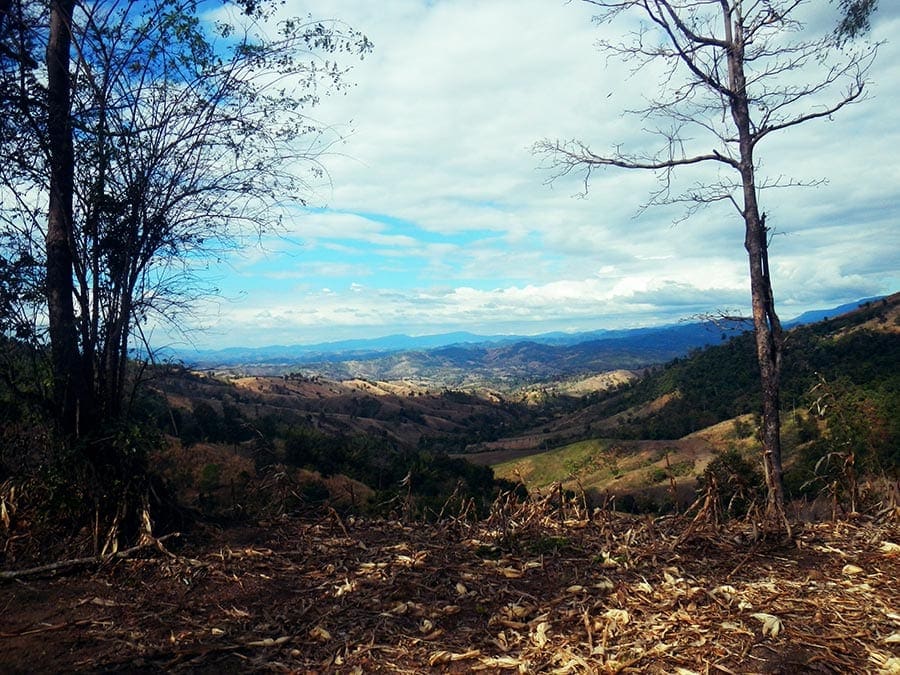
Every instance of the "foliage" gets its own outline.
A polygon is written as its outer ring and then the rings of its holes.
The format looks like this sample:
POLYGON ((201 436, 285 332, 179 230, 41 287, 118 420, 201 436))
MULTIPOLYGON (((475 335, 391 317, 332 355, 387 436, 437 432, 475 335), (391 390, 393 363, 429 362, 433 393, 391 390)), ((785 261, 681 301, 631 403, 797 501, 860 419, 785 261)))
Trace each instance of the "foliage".
MULTIPOLYGON (((365 54, 372 46, 363 36, 336 24, 291 20, 272 27, 248 20, 241 26, 200 22, 202 7, 191 0, 142 2, 130 1, 112 3, 82 2, 72 16, 73 57, 69 122, 74 162, 70 243, 72 290, 80 363, 71 365, 70 378, 85 378, 81 416, 118 416, 130 342, 145 342, 141 327, 182 313, 203 288, 194 271, 205 262, 277 226, 285 205, 303 201, 310 179, 323 173, 317 159, 322 148, 299 140, 322 133, 308 112, 325 92, 343 86, 344 69, 323 56, 340 51, 365 54)), ((3 93, 23 110, 19 126, 9 125, 3 136, 3 191, 0 269, 6 273, 0 286, 0 329, 36 341, 44 340, 40 323, 45 255, 41 224, 46 208, 48 158, 43 154, 44 94, 39 64, 47 37, 40 3, 19 0, 14 8, 29 19, 15 35, 5 23, 3 93), (27 69, 20 58, 10 58, 12 46, 29 50, 27 69), (34 77, 22 77, 23 68, 34 77)), ((248 11, 262 21, 261 2, 248 11)))
POLYGON ((884 476, 896 481, 900 474, 900 382, 895 374, 884 385, 875 387, 858 385, 845 375, 832 382, 822 379, 810 393, 811 408, 820 419, 824 420, 826 429, 822 435, 801 448, 796 469, 796 481, 801 483, 797 492, 813 497, 825 494, 856 512, 863 505, 860 489, 863 475, 884 476))
MULTIPOLYGON (((146 484, 141 435, 134 406, 144 368, 134 357, 151 353, 146 331, 160 322, 182 321, 198 296, 212 291, 196 273, 211 260, 277 229, 289 206, 301 204, 324 172, 318 160, 327 143, 322 126, 310 114, 322 95, 343 88, 346 71, 332 55, 364 55, 373 47, 364 36, 338 23, 293 19, 270 24, 272 2, 241 3, 233 24, 208 20, 210 3, 183 0, 52 2, 10 0, 0 10, 0 101, 16 114, 3 116, 0 133, 0 335, 21 345, 37 367, 8 364, 4 374, 9 390, 27 391, 39 400, 32 408, 55 426, 48 466, 74 465, 80 469, 57 476, 72 478, 74 493, 88 492, 111 504, 113 523, 122 519, 118 504, 134 504, 133 486, 146 484)), ((249 436, 234 408, 201 408, 192 417, 194 437, 240 443, 249 436)))
POLYGON ((455 500, 456 506, 461 507, 466 500, 473 499, 482 513, 496 492, 491 468, 474 465, 462 459, 454 459, 445 454, 418 450, 402 450, 383 439, 367 435, 343 436, 326 434, 307 427, 295 427, 290 430, 284 441, 285 461, 290 464, 315 470, 325 475, 342 474, 366 484, 378 492, 373 506, 376 510, 402 507, 407 516, 434 517, 440 513, 449 500, 455 500))
POLYGON ((878 0, 839 0, 839 5, 842 15, 833 35, 840 45, 868 32, 870 28, 870 17, 877 10, 878 0))
POLYGON ((616 431, 616 435, 623 438, 668 439, 678 438, 724 420, 744 414, 757 408, 759 404, 758 375, 752 335, 746 332, 721 344, 694 351, 686 357, 673 360, 640 380, 606 396, 598 405, 599 414, 610 416, 667 396, 672 397, 664 407, 655 413, 623 422, 616 431))
POLYGON ((759 469, 746 460, 737 450, 731 449, 721 454, 708 465, 703 474, 698 480, 698 494, 702 495, 709 494, 716 503, 718 512, 727 518, 741 518, 746 516, 753 507, 759 507, 763 500, 765 484, 759 469))

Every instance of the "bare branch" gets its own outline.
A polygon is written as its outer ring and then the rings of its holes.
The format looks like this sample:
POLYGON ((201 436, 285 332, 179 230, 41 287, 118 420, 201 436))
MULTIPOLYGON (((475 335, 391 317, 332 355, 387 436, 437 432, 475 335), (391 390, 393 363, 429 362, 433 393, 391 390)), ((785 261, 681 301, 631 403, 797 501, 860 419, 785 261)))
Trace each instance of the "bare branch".
MULTIPOLYGON (((584 141, 542 141, 533 146, 536 153, 547 157, 552 179, 583 170, 585 194, 594 169, 608 167, 655 172, 660 183, 645 205, 685 203, 684 221, 706 205, 727 201, 737 210, 745 224, 744 244, 750 267, 751 302, 763 404, 763 456, 769 493, 768 514, 791 530, 785 516, 781 456, 779 397, 784 337, 776 311, 768 255, 771 233, 758 200, 763 190, 811 184, 792 179, 757 177, 758 167, 754 152, 761 141, 771 133, 826 117, 863 98, 865 75, 877 51, 877 45, 857 54, 835 56, 829 50, 836 40, 833 34, 813 41, 791 38, 803 28, 793 13, 803 4, 800 0, 586 0, 604 11, 600 18, 609 22, 630 12, 656 27, 664 45, 647 47, 646 28, 632 33, 633 44, 618 45, 603 39, 599 46, 610 53, 644 66, 655 61, 665 64, 669 81, 662 83, 662 91, 644 110, 632 111, 645 120, 655 118, 667 120, 668 128, 649 130, 663 139, 658 153, 632 156, 618 147, 609 155, 594 153, 584 141), (705 180, 679 194, 673 194, 673 173, 680 168, 710 162, 732 169, 733 179, 705 180), (706 131, 719 146, 698 152, 688 151, 690 128, 706 131), (843 94, 832 94, 840 82, 850 82, 843 94), (820 100, 831 94, 829 103, 820 100)), ((849 12, 849 5, 859 6, 866 20, 875 4, 869 0, 842 0, 842 7, 849 12)))

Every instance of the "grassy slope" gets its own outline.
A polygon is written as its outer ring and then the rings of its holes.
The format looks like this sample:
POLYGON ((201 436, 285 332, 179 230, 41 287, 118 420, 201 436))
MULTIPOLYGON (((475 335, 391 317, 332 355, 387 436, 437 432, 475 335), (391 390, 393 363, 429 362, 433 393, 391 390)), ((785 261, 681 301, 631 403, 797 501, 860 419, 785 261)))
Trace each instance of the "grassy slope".
MULTIPOLYGON (((635 386, 545 425, 539 432, 485 444, 490 451, 477 460, 493 465, 497 477, 523 482, 528 488, 544 488, 558 482, 567 488, 581 488, 598 494, 648 492, 657 494, 671 488, 670 475, 682 491, 694 489, 697 478, 716 454, 733 447, 754 458, 759 446, 753 438, 739 438, 735 431, 735 420, 752 425, 752 415, 729 416, 753 408, 755 377, 746 367, 747 335, 720 346, 709 348, 655 372, 635 386), (558 443, 548 451, 538 452, 539 445, 588 431, 613 438, 620 431, 627 436, 664 429, 678 429, 686 435, 670 440, 628 440, 592 439, 558 443), (697 423, 704 418, 713 423, 706 427, 697 423)), ((881 389, 896 376, 896 346, 900 332, 900 298, 895 295, 886 303, 858 310, 839 318, 794 331, 789 338, 785 398, 800 406, 814 376, 822 371, 829 380, 845 376, 859 383, 872 382, 881 389)), ((782 424, 785 439, 796 436, 794 417, 786 413, 782 424)), ((785 461, 788 468, 797 460, 789 441, 785 461)))

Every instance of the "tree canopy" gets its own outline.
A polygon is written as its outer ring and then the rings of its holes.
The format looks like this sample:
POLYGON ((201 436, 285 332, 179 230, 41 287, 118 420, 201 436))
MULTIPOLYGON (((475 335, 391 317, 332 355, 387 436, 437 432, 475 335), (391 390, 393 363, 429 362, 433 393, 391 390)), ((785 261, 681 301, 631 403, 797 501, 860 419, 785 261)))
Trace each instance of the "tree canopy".
POLYGON ((323 94, 344 87, 347 68, 334 60, 341 54, 364 55, 373 47, 365 36, 333 20, 292 19, 275 23, 267 20, 269 3, 198 3, 191 0, 52 3, 48 14, 44 3, 18 1, 2 14, 3 97, 15 101, 22 115, 17 121, 3 120, 2 267, 8 271, 2 290, 4 331, 41 344, 48 336, 55 349, 71 343, 54 361, 57 373, 68 365, 65 382, 79 382, 80 416, 120 414, 127 358, 135 340, 148 346, 142 328, 151 318, 178 323, 198 293, 207 291, 196 274, 205 261, 277 227, 291 204, 303 204, 324 170, 318 160, 329 142, 311 112, 323 94), (58 49, 70 53, 71 63, 61 64, 58 55, 41 59, 57 36, 67 42, 58 49), (53 332, 59 321, 71 328, 53 332), (55 208, 55 199, 65 202, 61 212, 55 208))
MULTIPOLYGON (((98 506, 108 494, 115 525, 122 496, 145 480, 139 430, 129 439, 129 406, 141 366, 134 361, 136 345, 145 355, 153 353, 145 329, 154 319, 179 325, 199 294, 210 291, 197 273, 208 261, 276 229, 292 205, 306 203, 313 183, 325 174, 320 158, 329 146, 325 128, 311 113, 323 95, 347 86, 345 58, 365 56, 373 47, 365 36, 336 20, 318 21, 309 17, 275 21, 277 2, 199 2, 195 0, 6 0, 0 4, 0 97, 12 114, 0 120, 0 329, 5 344, 30 346, 33 384, 28 390, 54 431, 53 450, 74 477, 82 465, 93 486, 85 489, 98 506)), ((21 370, 6 379, 20 391, 21 370)))

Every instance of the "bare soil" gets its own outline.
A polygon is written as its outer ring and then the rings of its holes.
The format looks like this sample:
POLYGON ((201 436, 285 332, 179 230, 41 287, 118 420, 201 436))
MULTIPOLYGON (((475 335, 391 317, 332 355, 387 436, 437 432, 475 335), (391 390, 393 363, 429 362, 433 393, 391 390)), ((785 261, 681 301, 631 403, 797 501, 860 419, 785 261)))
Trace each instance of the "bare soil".
POLYGON ((435 524, 343 519, 334 514, 197 532, 167 541, 168 553, 149 547, 130 557, 62 576, 31 576, 0 582, 0 671, 7 673, 96 672, 241 672, 356 673, 374 672, 605 673, 900 673, 900 537, 896 512, 872 518, 802 525, 790 540, 762 534, 749 523, 718 527, 684 517, 653 520, 599 511, 592 514, 545 499, 524 506, 498 502, 490 519, 476 523, 458 519, 435 524))

